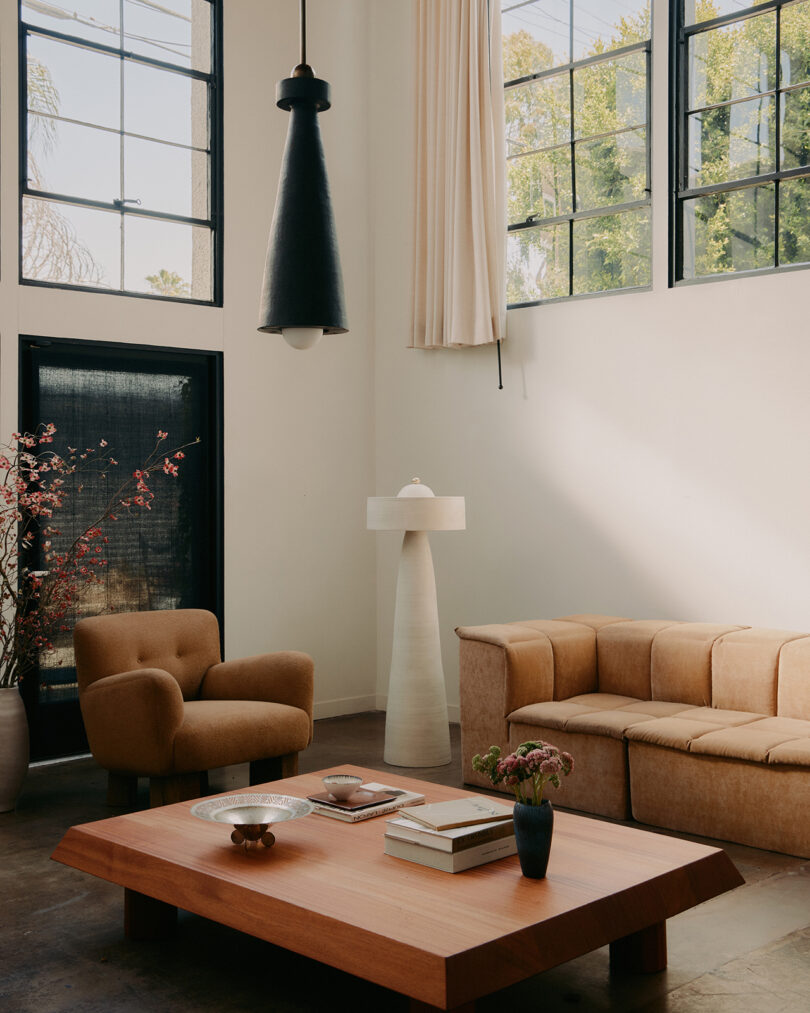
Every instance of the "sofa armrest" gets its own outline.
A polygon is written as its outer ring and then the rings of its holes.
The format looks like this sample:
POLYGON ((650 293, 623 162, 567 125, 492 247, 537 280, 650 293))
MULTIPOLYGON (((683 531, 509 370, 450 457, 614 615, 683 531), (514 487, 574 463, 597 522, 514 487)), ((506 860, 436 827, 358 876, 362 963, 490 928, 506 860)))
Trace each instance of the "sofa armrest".
POLYGON ((281 651, 218 663, 210 667, 203 678, 200 695, 201 699, 216 700, 252 700, 284 704, 302 709, 312 720, 314 687, 314 665, 311 657, 304 653, 296 651, 281 651))
POLYGON ((508 751, 509 744, 508 715, 518 708, 529 704, 563 698, 596 690, 596 634, 591 627, 569 621, 540 620, 525 622, 456 628, 460 641, 460 701, 463 775, 467 783, 491 786, 486 778, 472 771, 471 757, 495 744, 508 751))
POLYGON ((135 670, 104 677, 90 684, 80 693, 80 706, 91 750, 97 762, 106 769, 114 772, 146 776, 163 776, 172 770, 175 734, 183 721, 184 707, 181 689, 174 677, 164 670, 154 668, 135 670))

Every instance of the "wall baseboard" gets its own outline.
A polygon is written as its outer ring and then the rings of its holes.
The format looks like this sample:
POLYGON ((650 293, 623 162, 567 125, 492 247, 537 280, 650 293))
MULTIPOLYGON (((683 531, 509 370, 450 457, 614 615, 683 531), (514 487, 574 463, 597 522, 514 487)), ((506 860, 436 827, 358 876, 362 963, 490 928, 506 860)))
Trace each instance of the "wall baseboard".
MULTIPOLYGON (((460 705, 452 705, 448 704, 448 719, 449 723, 454 724, 460 723, 460 705)), ((375 709, 383 711, 387 710, 387 694, 378 694, 376 697, 376 705, 375 709)))
MULTIPOLYGON (((385 711, 387 707, 387 695, 383 694, 334 699, 316 702, 313 707, 313 720, 375 711, 385 711)), ((460 722, 460 705, 448 705, 448 717, 449 723, 456 724, 460 722)))
POLYGON ((378 698, 372 695, 347 698, 341 698, 316 702, 313 706, 313 720, 366 712, 379 709, 377 702, 378 698))

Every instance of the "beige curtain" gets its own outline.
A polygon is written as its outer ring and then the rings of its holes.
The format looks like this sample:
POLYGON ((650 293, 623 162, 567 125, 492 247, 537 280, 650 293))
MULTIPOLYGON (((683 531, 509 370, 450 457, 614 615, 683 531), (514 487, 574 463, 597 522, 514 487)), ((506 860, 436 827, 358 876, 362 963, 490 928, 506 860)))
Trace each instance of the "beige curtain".
POLYGON ((504 111, 499 0, 417 0, 417 117, 415 255, 412 348, 461 347, 490 343, 505 336, 506 307, 505 258, 506 235, 504 111))

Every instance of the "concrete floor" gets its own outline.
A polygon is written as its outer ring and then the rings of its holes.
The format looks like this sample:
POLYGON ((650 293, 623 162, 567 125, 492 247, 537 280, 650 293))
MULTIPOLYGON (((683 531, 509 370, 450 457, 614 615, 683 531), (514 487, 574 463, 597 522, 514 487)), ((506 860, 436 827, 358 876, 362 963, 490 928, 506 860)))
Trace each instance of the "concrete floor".
MULTIPOLYGON (((181 913, 177 934, 166 943, 129 943, 122 938, 122 889, 48 860, 67 826, 115 814, 105 806, 105 775, 90 758, 31 768, 16 813, 0 815, 0 1005, 1 1013, 188 1013, 192 1011, 298 1013, 326 1008, 400 1012, 408 1008, 407 1000, 382 988, 197 917, 181 913)), ((669 970, 647 977, 611 978, 606 947, 480 1001, 479 1011, 643 1011, 649 1013, 806 1013, 810 1008, 810 862, 734 845, 724 845, 747 881, 745 886, 668 921, 669 970)), ((385 771, 383 760, 384 714, 376 713, 318 721, 314 744, 302 758, 302 772, 353 762, 385 771)), ((453 763, 442 768, 406 771, 418 777, 461 788, 458 727, 453 728, 453 763)), ((212 773, 212 793, 247 785, 247 767, 231 767, 212 773)))

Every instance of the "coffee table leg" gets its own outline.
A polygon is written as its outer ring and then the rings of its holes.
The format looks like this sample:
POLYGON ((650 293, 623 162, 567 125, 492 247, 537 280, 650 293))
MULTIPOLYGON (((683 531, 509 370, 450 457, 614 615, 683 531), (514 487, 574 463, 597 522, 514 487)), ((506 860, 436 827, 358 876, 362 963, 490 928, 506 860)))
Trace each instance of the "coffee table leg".
POLYGON ((168 904, 125 887, 125 900, 124 931, 127 938, 135 940, 146 940, 164 937, 172 932, 176 925, 177 907, 168 904))
POLYGON ((474 1013, 475 1007, 474 1001, 457 1006, 448 1011, 441 1011, 442 1008, 427 1004, 412 998, 410 1002, 409 1013, 474 1013))
POLYGON ((666 969, 667 962, 666 922, 663 921, 610 943, 610 970, 614 972, 641 973, 653 973, 666 969))

